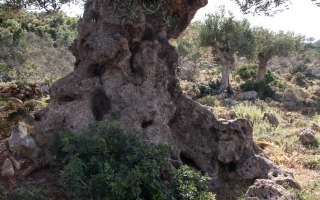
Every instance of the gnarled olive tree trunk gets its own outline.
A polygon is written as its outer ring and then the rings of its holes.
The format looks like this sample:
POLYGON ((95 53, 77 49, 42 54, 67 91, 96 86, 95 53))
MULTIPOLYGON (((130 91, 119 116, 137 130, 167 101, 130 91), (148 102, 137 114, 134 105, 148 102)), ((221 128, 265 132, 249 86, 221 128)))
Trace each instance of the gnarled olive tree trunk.
POLYGON ((267 64, 271 57, 266 55, 260 54, 258 56, 259 63, 256 79, 257 82, 265 80, 265 77, 267 69, 267 64))
POLYGON ((55 133, 68 130, 79 131, 86 129, 89 123, 96 121, 111 122, 119 123, 126 131, 135 130, 145 131, 150 143, 168 142, 175 146, 171 156, 172 163, 181 163, 181 158, 188 158, 203 171, 213 177, 213 185, 223 178, 227 167, 243 179, 285 177, 292 179, 292 176, 267 159, 263 152, 254 142, 252 136, 252 127, 246 119, 238 119, 230 121, 218 121, 210 110, 183 95, 175 71, 178 60, 177 50, 168 43, 169 38, 177 38, 188 25, 198 9, 206 5, 208 0, 163 0, 161 5, 152 6, 147 1, 93 0, 86 3, 83 18, 78 21, 78 36, 73 52, 77 60, 74 70, 71 74, 55 82, 50 89, 51 100, 48 106, 35 114, 36 121, 35 130, 39 133, 55 133))

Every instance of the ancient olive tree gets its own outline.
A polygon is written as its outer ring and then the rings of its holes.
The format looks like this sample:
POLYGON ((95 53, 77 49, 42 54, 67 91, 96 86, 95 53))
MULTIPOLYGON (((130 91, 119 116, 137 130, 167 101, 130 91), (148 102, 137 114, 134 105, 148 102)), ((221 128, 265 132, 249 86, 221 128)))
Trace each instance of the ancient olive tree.
POLYGON ((221 92, 229 87, 229 76, 231 71, 235 69, 235 55, 240 57, 244 56, 250 58, 252 55, 254 42, 252 32, 250 28, 250 24, 247 19, 240 20, 236 20, 231 12, 227 13, 223 7, 219 11, 212 14, 207 14, 205 20, 200 29, 199 35, 200 39, 200 44, 203 46, 208 46, 212 47, 212 52, 213 56, 218 55, 222 62, 222 78, 220 87, 218 92, 221 92))
POLYGON ((304 37, 300 35, 297 35, 292 32, 288 32, 280 31, 277 33, 261 27, 255 27, 253 33, 255 40, 255 54, 257 57, 259 64, 256 81, 263 81, 265 78, 267 64, 272 58, 276 56, 285 57, 299 50, 303 45, 302 41, 304 37))

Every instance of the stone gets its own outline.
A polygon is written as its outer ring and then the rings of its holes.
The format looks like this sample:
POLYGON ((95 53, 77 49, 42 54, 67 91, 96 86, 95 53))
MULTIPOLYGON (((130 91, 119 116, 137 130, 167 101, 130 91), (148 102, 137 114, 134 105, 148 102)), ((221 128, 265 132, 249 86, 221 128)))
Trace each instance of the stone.
POLYGON ((11 84, 8 86, 12 89, 17 89, 19 87, 15 84, 11 84))
POLYGON ((20 99, 20 100, 24 100, 26 97, 26 95, 24 94, 19 94, 21 93, 14 95, 14 97, 20 99))
MULTIPOLYGON (((50 102, 47 107, 34 113, 35 121, 34 128, 36 134, 56 134, 67 131, 80 132, 86 130, 89 124, 98 121, 102 123, 117 123, 129 133, 136 131, 144 132, 149 144, 169 143, 174 147, 169 158, 172 165, 177 165, 187 159, 196 167, 212 177, 211 183, 215 185, 225 177, 228 172, 227 168, 234 170, 243 179, 249 179, 253 176, 246 174, 248 162, 258 160, 252 165, 256 168, 254 178, 266 177, 275 171, 285 174, 277 165, 269 160, 263 152, 255 143, 252 136, 253 132, 251 124, 245 119, 223 120, 217 120, 213 113, 203 106, 184 95, 180 87, 179 81, 175 73, 178 66, 178 51, 170 45, 169 40, 176 38, 185 30, 198 9, 207 4, 207 0, 178 1, 174 0, 166 0, 160 14, 169 15, 160 17, 143 13, 138 3, 132 5, 132 11, 139 11, 138 19, 133 21, 125 17, 120 20, 118 14, 124 15, 131 15, 125 11, 115 12, 113 3, 117 1, 94 0, 86 5, 83 17, 78 22, 78 37, 73 47, 73 53, 77 60, 73 72, 53 83, 49 91, 50 97, 50 102), (166 27, 163 20, 175 13, 177 22, 175 26, 166 27)), ((50 148, 49 144, 44 144, 42 148, 50 148)), ((229 99, 230 104, 235 104, 234 99, 229 99)))
POLYGON ((254 184, 253 186, 250 186, 245 195, 245 199, 248 200, 259 200, 263 199, 267 200, 272 199, 285 200, 292 200, 297 199, 296 197, 289 192, 282 186, 277 184, 273 181, 271 180, 261 179, 257 179, 254 184))
POLYGON ((4 144, 0 144, 0 150, 1 152, 5 152, 7 150, 7 146, 4 144))
POLYGON ((315 131, 320 132, 320 126, 315 123, 312 124, 312 129, 315 131))
POLYGON ((2 75, 0 79, 1 82, 10 82, 12 80, 10 76, 8 75, 2 75))
POLYGON ((279 125, 279 121, 278 120, 273 114, 269 113, 264 113, 264 118, 266 118, 270 124, 274 126, 278 126, 279 125))
POLYGON ((316 141, 315 133, 310 129, 309 128, 305 128, 300 130, 299 129, 298 135, 299 139, 301 142, 301 143, 305 145, 308 144, 312 143, 316 141))
POLYGON ((20 105, 23 105, 23 103, 20 99, 13 97, 8 98, 13 102, 20 105))
POLYGON ((4 163, 1 167, 1 175, 4 176, 13 176, 14 174, 14 169, 12 164, 10 160, 7 158, 4 163))
POLYGON ((45 84, 43 85, 41 85, 39 89, 41 93, 49 93, 49 86, 45 84))
POLYGON ((246 91, 248 92, 243 92, 238 95, 237 98, 237 99, 242 100, 253 100, 257 98, 258 97, 258 93, 255 91, 246 91))
POLYGON ((236 114, 235 111, 229 110, 227 113, 231 118, 232 119, 236 118, 236 114))
POLYGON ((231 99, 224 99, 223 102, 224 104, 231 105, 232 106, 236 104, 235 100, 231 99))
POLYGON ((10 160, 13 164, 15 169, 17 170, 21 170, 22 165, 25 161, 24 160, 22 161, 15 160, 17 159, 11 155, 10 156, 10 160))
POLYGON ((32 113, 27 113, 25 116, 25 122, 31 125, 33 125, 35 121, 35 117, 34 116, 32 113))
POLYGON ((226 113, 219 113, 218 116, 219 119, 224 119, 229 120, 232 118, 226 113))
POLYGON ((8 141, 10 151, 14 152, 14 153, 32 157, 36 158, 40 152, 40 149, 35 142, 32 136, 28 135, 26 124, 23 122, 19 122, 17 126, 14 128, 8 141))

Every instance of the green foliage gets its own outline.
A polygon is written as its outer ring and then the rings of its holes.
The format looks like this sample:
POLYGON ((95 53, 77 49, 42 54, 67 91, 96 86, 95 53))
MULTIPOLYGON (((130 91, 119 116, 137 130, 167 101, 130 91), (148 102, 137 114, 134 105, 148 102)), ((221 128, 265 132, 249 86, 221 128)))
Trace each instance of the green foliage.
POLYGON ((313 78, 311 77, 315 77, 314 76, 311 69, 306 64, 302 62, 298 62, 288 69, 289 73, 293 75, 296 75, 298 73, 302 74, 306 77, 313 78))
POLYGON ((171 171, 167 164, 168 162, 167 158, 172 148, 169 144, 165 143, 156 146, 148 144, 143 135, 136 133, 136 135, 126 133, 117 125, 113 124, 105 125, 103 123, 90 125, 88 129, 81 134, 76 134, 68 132, 61 136, 61 144, 62 150, 68 154, 70 160, 68 164, 61 173, 64 180, 64 185, 71 199, 182 199, 204 199, 213 198, 212 194, 205 191, 207 181, 209 177, 203 177, 198 173, 191 171, 184 167, 178 170, 171 171))
POLYGON ((240 85, 240 88, 244 91, 255 91, 258 93, 258 97, 263 100, 267 98, 267 97, 272 98, 275 94, 275 90, 267 83, 269 82, 263 81, 258 82, 252 81, 248 81, 240 85))
POLYGON ((7 194, 6 199, 9 200, 49 200, 49 198, 46 198, 46 192, 43 190, 32 185, 32 184, 28 182, 20 185, 16 188, 9 194, 7 194))
POLYGON ((37 105, 37 103, 34 99, 30 99, 30 100, 25 101, 23 105, 23 107, 24 107, 30 111, 34 110, 37 105))
MULTIPOLYGON (((245 64, 238 67, 237 67, 235 71, 233 71, 232 76, 234 77, 238 75, 239 75, 242 80, 247 81, 249 80, 253 82, 256 76, 258 69, 258 65, 256 64, 245 64)), ((267 83, 271 83, 275 81, 276 79, 275 77, 269 69, 267 69, 267 70, 264 82, 265 81, 267 83)))
POLYGON ((250 27, 249 21, 245 19, 241 20, 236 20, 231 12, 227 13, 224 7, 221 7, 219 11, 212 14, 207 14, 204 23, 200 27, 199 37, 201 46, 211 46, 216 45, 220 50, 228 52, 232 52, 240 57, 245 56, 251 58, 253 54, 253 36, 250 27))
POLYGON ((201 98, 208 95, 211 95, 211 91, 214 90, 218 90, 218 89, 220 85, 220 81, 218 80, 209 80, 211 81, 203 82, 195 83, 195 84, 191 86, 188 90, 188 93, 194 93, 196 97, 201 98))
POLYGON ((0 199, 4 199, 6 195, 6 190, 3 186, 1 182, 0 183, 0 199))

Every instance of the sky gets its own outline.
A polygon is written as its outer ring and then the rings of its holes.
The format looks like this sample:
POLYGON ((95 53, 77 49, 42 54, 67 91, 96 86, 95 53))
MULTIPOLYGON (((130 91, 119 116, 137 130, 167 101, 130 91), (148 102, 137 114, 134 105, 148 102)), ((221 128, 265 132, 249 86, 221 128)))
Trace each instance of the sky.
MULTIPOLYGON (((245 15, 241 12, 239 7, 233 1, 229 0, 208 0, 208 5, 205 7, 200 9, 197 13, 193 20, 193 21, 202 20, 205 18, 205 14, 216 11, 218 6, 225 5, 226 9, 232 11, 237 19, 247 18, 253 26, 261 26, 269 29, 273 31, 277 31, 281 30, 288 31, 292 31, 298 34, 304 35, 308 38, 311 37, 315 38, 315 42, 316 41, 320 40, 320 8, 313 4, 312 4, 311 0, 291 0, 292 4, 289 8, 289 10, 285 10, 281 13, 276 14, 274 17, 258 16, 254 16, 251 14, 245 15)), ((72 10, 67 7, 63 10, 68 14, 72 16, 81 15, 83 12, 82 8, 75 8, 78 6, 72 6, 72 10)))

